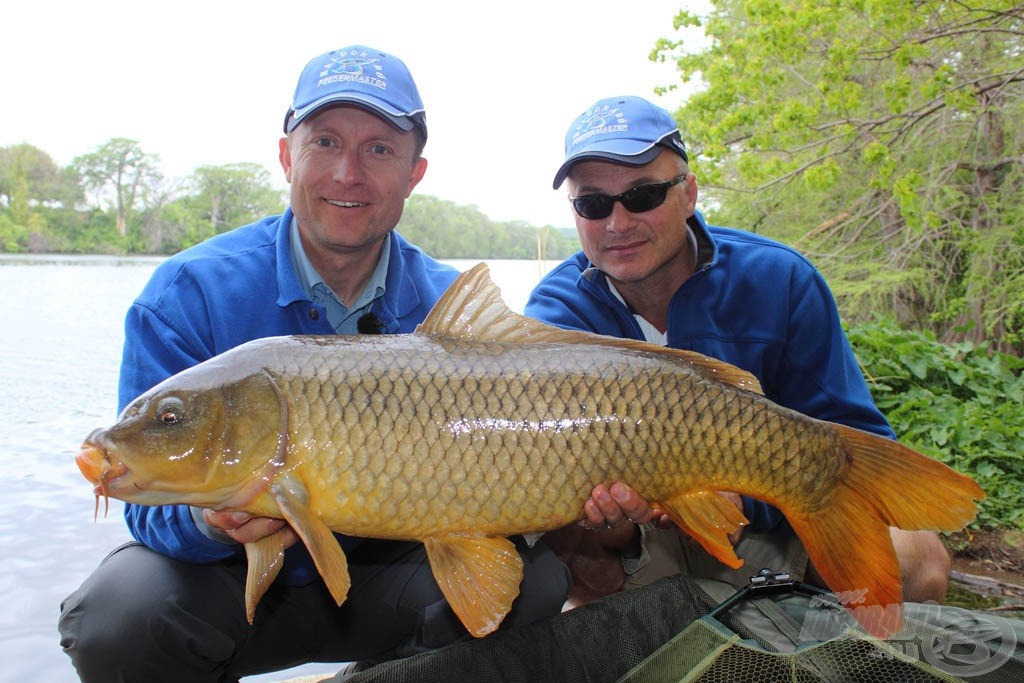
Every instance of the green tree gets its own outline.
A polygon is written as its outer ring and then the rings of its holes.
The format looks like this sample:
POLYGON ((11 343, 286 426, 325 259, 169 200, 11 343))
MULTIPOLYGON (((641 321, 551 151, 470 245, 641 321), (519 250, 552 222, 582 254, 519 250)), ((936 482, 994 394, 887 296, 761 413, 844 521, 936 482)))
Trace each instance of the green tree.
POLYGON ((220 166, 201 166, 185 179, 178 188, 154 197, 141 217, 142 248, 149 253, 174 253, 220 233, 282 211, 285 201, 282 191, 272 187, 269 172, 258 164, 238 163, 220 166))
POLYGON ((709 40, 706 48, 688 52, 682 41, 660 40, 652 56, 676 61, 682 80, 704 83, 676 115, 692 149, 705 207, 718 221, 752 229, 789 242, 810 255, 829 279, 846 316, 867 320, 876 311, 889 312, 904 324, 930 329, 946 341, 966 339, 1020 355, 1024 348, 1024 176, 1024 6, 1017 0, 713 0, 713 10, 705 18, 681 11, 675 26, 703 25, 709 40))
POLYGON ((103 204, 108 197, 115 210, 118 234, 122 237, 127 236, 127 223, 129 215, 148 194, 155 189, 162 179, 162 175, 158 169, 159 156, 144 153, 137 141, 121 138, 112 138, 96 150, 73 159, 72 166, 81 177, 85 188, 95 194, 98 204, 103 204))
POLYGON ((65 207, 72 209, 83 196, 74 171, 60 169, 47 153, 32 145, 22 144, 0 148, 0 252, 21 252, 31 250, 52 250, 60 237, 48 220, 50 213, 65 207))
POLYGON ((66 176, 46 152, 30 144, 24 143, 15 146, 0 147, 0 195, 8 205, 12 204, 14 192, 22 191, 26 200, 40 204, 64 201, 70 196, 72 200, 77 196, 81 197, 81 191, 75 186, 75 176, 66 176), (72 186, 69 193, 68 188, 69 181, 72 186))
POLYGON ((499 223, 491 220, 476 207, 460 205, 428 195, 413 194, 407 202, 397 229, 404 236, 437 258, 464 258, 535 259, 541 254, 540 245, 544 246, 543 257, 550 259, 561 258, 580 248, 575 232, 558 230, 549 226, 539 229, 520 221, 499 223))
POLYGON ((192 200, 198 212, 209 221, 210 236, 253 221, 262 216, 281 212, 285 199, 282 192, 272 187, 270 173, 261 165, 250 163, 236 163, 222 166, 200 166, 193 173, 190 184, 194 192, 192 200))

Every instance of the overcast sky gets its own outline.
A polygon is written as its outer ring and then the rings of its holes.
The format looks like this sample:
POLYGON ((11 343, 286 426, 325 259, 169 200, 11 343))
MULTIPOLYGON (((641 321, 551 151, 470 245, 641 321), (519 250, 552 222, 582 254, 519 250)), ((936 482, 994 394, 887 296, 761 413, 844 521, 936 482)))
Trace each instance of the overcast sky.
POLYGON ((679 82, 674 65, 652 63, 647 57, 659 37, 679 37, 671 23, 679 7, 705 4, 681 0, 585 1, 533 0, 490 1, 420 0, 259 2, 228 0, 181 0, 171 3, 30 0, 8 4, 2 13, 4 28, 0 48, 0 147, 25 142, 44 150, 61 166, 116 136, 137 140, 145 152, 160 156, 160 168, 169 178, 185 176, 198 166, 252 161, 267 167, 280 187, 286 187, 276 158, 281 126, 300 71, 312 56, 359 42, 395 54, 409 65, 426 106, 429 134, 427 175, 416 191, 463 204, 475 205, 494 220, 524 220, 536 225, 572 226, 564 191, 551 190, 551 178, 561 161, 565 131, 575 116, 600 97, 629 94, 645 96, 671 110, 682 102, 682 92, 655 97, 653 88, 679 82))

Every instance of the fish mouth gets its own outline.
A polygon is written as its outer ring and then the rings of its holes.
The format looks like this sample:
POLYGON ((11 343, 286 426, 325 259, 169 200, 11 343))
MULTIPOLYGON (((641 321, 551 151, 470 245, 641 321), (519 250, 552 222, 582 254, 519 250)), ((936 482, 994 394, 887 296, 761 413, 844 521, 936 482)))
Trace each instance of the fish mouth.
POLYGON ((105 517, 109 509, 109 503, 111 484, 125 475, 129 474, 129 469, 123 464, 113 465, 106 450, 99 446, 86 442, 82 447, 75 459, 76 464, 83 475, 87 480, 94 484, 94 493, 96 497, 96 507, 94 513, 94 519, 98 517, 99 501, 102 496, 105 506, 105 517))

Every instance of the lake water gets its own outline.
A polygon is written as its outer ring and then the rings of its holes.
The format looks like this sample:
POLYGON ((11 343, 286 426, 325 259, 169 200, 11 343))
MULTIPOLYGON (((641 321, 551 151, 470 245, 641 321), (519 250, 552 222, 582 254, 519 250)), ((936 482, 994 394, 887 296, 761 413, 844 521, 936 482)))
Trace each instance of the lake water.
MULTIPOLYGON (((93 520, 94 496, 72 460, 83 438, 96 427, 108 425, 116 416, 116 389, 125 312, 161 259, 153 258, 0 256, 0 486, 0 560, 0 658, 3 681, 46 681, 50 683, 73 683, 78 680, 69 659, 61 651, 56 625, 60 601, 79 585, 109 551, 130 538, 122 518, 122 503, 111 500, 109 514, 93 520)), ((555 262, 521 261, 487 261, 509 307, 521 311, 532 287, 555 262)), ((288 670, 287 675, 330 673, 338 666, 320 664, 288 670)), ((245 678, 246 683, 262 683, 287 677, 279 674, 245 678)), ((478 262, 474 259, 447 261, 462 271, 478 262)))

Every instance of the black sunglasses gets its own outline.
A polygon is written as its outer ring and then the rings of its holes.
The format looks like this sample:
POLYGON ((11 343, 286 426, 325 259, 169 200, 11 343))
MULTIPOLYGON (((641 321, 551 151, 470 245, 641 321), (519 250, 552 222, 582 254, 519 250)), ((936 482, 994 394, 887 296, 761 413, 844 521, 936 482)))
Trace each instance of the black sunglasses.
POLYGON ((669 188, 684 181, 688 175, 682 174, 664 182, 640 185, 614 196, 602 193, 591 194, 569 197, 575 210, 582 218, 594 220, 606 218, 612 213, 614 202, 619 201, 630 213, 642 213, 653 209, 659 206, 664 202, 669 188))

